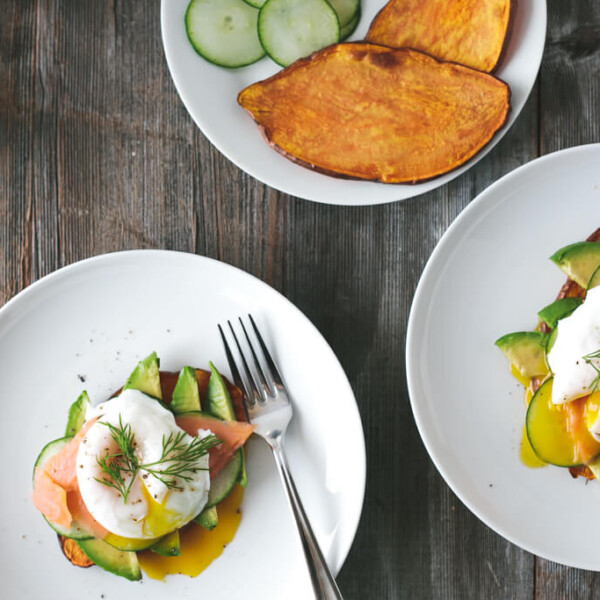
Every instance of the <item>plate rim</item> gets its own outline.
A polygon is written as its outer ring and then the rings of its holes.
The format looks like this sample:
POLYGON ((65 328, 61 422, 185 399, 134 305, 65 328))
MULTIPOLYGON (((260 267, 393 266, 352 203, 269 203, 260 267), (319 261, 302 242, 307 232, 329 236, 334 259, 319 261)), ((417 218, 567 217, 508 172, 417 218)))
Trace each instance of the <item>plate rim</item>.
MULTIPOLYGON (((547 27, 547 0, 530 0, 530 10, 539 10, 541 41, 536 53, 528 63, 532 65, 531 78, 528 82, 520 105, 516 111, 512 104, 506 122, 478 152, 462 165, 447 173, 416 184, 387 184, 371 181, 341 179, 310 171, 312 175, 354 184, 361 192, 357 194, 361 200, 351 200, 344 198, 333 200, 325 197, 328 192, 315 194, 308 190, 296 189, 286 181, 278 182, 265 175, 258 168, 245 166, 244 159, 231 148, 223 148, 223 144, 217 141, 218 135, 197 110, 191 108, 194 104, 180 77, 175 75, 178 64, 171 47, 170 29, 166 24, 169 20, 168 11, 170 4, 169 0, 161 0, 161 37, 164 54, 172 81, 179 97, 188 114, 201 132, 220 153, 238 168, 261 183, 285 194, 316 203, 343 206, 373 206, 395 202, 400 202, 417 197, 444 186, 468 171, 495 148, 513 126, 524 108, 536 82, 544 52, 547 27), (377 189, 390 191, 377 193, 377 189), (396 192, 410 190, 400 195, 396 192)), ((501 64, 495 76, 500 76, 505 65, 501 64)), ((305 167, 294 164, 294 169, 301 169, 308 171, 305 167)), ((181 32, 185 35, 183 27, 181 32)))
POLYGON ((90 267, 115 261, 118 266, 121 260, 150 259, 154 257, 165 257, 171 260, 186 260, 202 262, 233 273, 235 277, 241 277, 263 289, 268 294, 272 294, 278 303, 282 302, 312 329, 323 348, 339 367, 339 373, 343 380, 344 392, 353 401, 345 407, 358 426, 361 434, 359 442, 356 446, 358 462, 354 462, 356 491, 360 491, 360 497, 357 501, 346 526, 346 544, 339 546, 337 563, 330 567, 336 577, 343 566, 354 543, 363 511, 366 491, 367 463, 366 444, 363 425, 355 395, 346 373, 340 361, 330 345, 319 330, 298 306, 273 287, 254 275, 238 267, 217 259, 184 251, 160 249, 132 249, 104 253, 79 260, 63 266, 41 277, 21 290, 0 307, 0 327, 5 322, 11 323, 17 315, 12 314, 20 305, 39 293, 43 294, 45 288, 64 278, 70 277, 72 273, 84 272, 90 267))
MULTIPOLYGON (((443 256, 445 251, 453 247, 455 232, 475 214, 486 209, 494 199, 498 189, 504 186, 513 179, 535 170, 541 165, 555 161, 560 161, 562 156, 600 152, 600 141, 564 148, 535 158, 504 175, 475 197, 471 202, 455 219, 441 236, 426 263, 416 287, 408 318, 405 357, 408 391, 413 417, 423 444, 430 458, 438 472, 455 495, 477 518, 493 531, 516 546, 541 558, 569 567, 596 571, 600 571, 600 564, 567 561, 554 555, 550 552, 545 552, 523 540, 519 536, 507 531, 504 526, 494 522, 494 518, 487 515, 484 509, 477 507, 466 492, 462 491, 460 487, 444 464, 444 459, 433 450, 434 434, 429 433, 424 416, 417 399, 418 375, 417 358, 419 343, 416 320, 419 316, 418 312, 428 305, 423 300, 427 295, 434 269, 439 258, 443 256)), ((506 195, 501 202, 508 200, 506 195)))

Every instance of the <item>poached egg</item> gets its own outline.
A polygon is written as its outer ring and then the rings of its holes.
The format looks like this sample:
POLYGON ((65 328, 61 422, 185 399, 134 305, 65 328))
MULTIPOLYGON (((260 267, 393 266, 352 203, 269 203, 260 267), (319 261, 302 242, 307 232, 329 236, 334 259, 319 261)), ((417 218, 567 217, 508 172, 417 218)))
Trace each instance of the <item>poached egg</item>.
POLYGON ((588 290, 585 301, 569 316, 558 321, 557 328, 557 336, 555 342, 547 356, 549 366, 553 374, 552 402, 556 404, 561 404, 590 394, 598 377, 598 369, 600 369, 600 358, 589 356, 600 351, 600 286, 588 290))
MULTIPOLYGON (((176 488, 172 489, 146 470, 141 469, 135 474, 126 501, 119 491, 99 481, 106 477, 97 460, 119 450, 106 423, 116 426, 130 427, 135 443, 135 455, 140 465, 154 463, 160 460, 163 452, 163 443, 169 436, 184 435, 183 442, 189 445, 194 439, 177 426, 173 414, 156 400, 137 390, 125 389, 119 396, 89 409, 85 420, 97 418, 82 440, 77 456, 77 478, 82 498, 90 514, 112 534, 126 538, 141 539, 157 538, 183 526, 199 514, 207 502, 210 485, 208 466, 208 453, 198 459, 195 470, 186 472, 189 479, 176 478, 176 488)), ((167 465, 158 463, 152 467, 161 471, 167 465)), ((131 474, 124 473, 125 484, 130 484, 131 474)), ((199 437, 210 435, 209 431, 199 430, 199 437)))

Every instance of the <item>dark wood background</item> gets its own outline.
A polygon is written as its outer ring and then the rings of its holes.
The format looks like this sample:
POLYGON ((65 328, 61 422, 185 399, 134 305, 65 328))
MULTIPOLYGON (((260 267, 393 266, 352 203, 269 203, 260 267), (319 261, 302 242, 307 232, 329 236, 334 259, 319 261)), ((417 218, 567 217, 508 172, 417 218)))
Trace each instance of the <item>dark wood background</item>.
POLYGON ((368 455, 368 477, 364 511, 355 542, 338 580, 346 599, 444 598, 527 599, 600 597, 600 575, 557 565, 520 550, 488 529, 457 500, 432 465, 419 438, 410 409, 405 378, 404 353, 407 318, 415 286, 433 247, 451 222, 474 197, 502 175, 539 156, 566 147, 600 141, 600 2, 596 0, 549 0, 547 42, 540 75, 529 100, 513 128, 488 156, 460 178, 431 193, 400 203, 371 207, 332 207, 303 201, 274 191, 237 169, 215 150, 194 125, 176 94, 162 50, 158 1, 120 0, 3 0, 0 23, 0 306, 35 280, 64 265, 100 253, 133 248, 168 248, 209 256, 243 268, 275 287, 307 314, 330 343, 350 378, 363 419, 368 455))

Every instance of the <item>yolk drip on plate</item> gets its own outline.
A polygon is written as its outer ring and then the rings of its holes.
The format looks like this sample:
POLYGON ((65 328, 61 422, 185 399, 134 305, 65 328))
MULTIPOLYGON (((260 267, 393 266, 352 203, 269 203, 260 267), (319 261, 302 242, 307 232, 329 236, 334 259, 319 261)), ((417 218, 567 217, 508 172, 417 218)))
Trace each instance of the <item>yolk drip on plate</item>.
POLYGON ((140 566, 149 577, 154 579, 163 580, 167 574, 182 574, 194 577, 204 570, 215 559, 221 555, 225 546, 233 539, 241 519, 241 514, 239 510, 243 495, 243 489, 240 485, 236 485, 228 497, 217 506, 219 519, 217 527, 210 531, 193 522, 180 531, 180 539, 181 549, 180 556, 172 557, 161 556, 149 550, 138 553, 140 566))

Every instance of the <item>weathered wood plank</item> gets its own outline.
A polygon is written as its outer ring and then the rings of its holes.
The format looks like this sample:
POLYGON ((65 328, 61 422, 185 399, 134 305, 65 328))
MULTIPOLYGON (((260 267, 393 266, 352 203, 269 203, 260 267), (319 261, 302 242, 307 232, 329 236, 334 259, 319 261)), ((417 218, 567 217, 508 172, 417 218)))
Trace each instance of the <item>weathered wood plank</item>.
POLYGON ((600 140, 600 6, 594 0, 550 1, 548 42, 539 83, 514 127, 493 151, 465 175, 438 190, 406 202, 376 207, 341 208, 309 203, 276 192, 243 173, 215 150, 193 123, 175 92, 161 49, 159 1, 7 1, 0 27, 3 82, 0 101, 0 305, 34 280, 60 266, 98 253, 135 248, 165 248, 194 252, 223 260, 254 274, 283 292, 317 325, 340 358, 356 394, 367 440, 369 475, 363 515, 356 540, 338 580, 346 598, 590 598, 598 595, 599 576, 536 559, 490 531, 460 503, 435 470, 423 447, 413 420, 406 387, 404 356, 407 318, 418 278, 438 239, 465 206, 493 181, 536 156, 567 146, 600 140))

